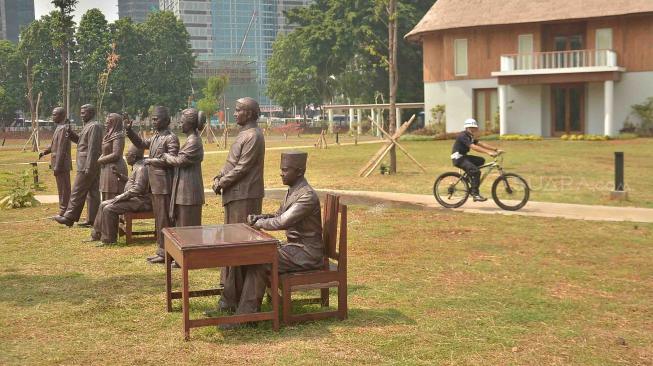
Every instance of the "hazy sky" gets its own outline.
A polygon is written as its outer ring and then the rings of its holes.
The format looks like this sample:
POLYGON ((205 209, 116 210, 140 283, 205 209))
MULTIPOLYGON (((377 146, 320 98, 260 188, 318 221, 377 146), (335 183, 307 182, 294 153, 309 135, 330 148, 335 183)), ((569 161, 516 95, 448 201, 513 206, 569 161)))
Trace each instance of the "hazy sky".
MULTIPOLYGON (((101 10, 109 22, 114 21, 118 19, 118 11, 117 0, 79 0, 74 14, 75 22, 79 23, 82 15, 88 10, 93 8, 97 8, 101 10)), ((34 0, 35 6, 35 15, 37 19, 55 9, 50 0, 34 0)))

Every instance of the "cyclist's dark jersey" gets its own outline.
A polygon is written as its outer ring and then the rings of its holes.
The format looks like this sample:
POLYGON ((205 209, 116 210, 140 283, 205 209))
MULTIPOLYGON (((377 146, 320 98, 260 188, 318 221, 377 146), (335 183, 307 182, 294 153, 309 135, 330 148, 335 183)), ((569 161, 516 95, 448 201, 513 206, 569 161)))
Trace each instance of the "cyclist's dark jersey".
POLYGON ((467 155, 470 150, 471 144, 477 144, 478 140, 474 138, 472 134, 466 131, 462 131, 456 138, 452 148, 452 154, 451 158, 456 161, 460 157, 467 155))

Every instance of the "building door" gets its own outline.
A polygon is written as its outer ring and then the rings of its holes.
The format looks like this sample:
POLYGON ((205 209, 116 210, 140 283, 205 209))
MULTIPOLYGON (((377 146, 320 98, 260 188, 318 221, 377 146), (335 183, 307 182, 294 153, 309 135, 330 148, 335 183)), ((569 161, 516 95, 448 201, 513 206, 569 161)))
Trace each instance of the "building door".
POLYGON ((552 136, 558 136, 565 134, 584 134, 585 127, 584 118, 585 94, 585 84, 555 84, 551 86, 552 108, 552 136))
POLYGON ((583 50, 585 47, 585 33, 586 25, 583 23, 571 23, 567 24, 551 25, 544 27, 543 34, 546 51, 554 51, 558 52, 554 56, 554 68, 580 67, 582 60, 581 52, 568 52, 571 51, 583 50))
POLYGON ((498 93, 496 88, 489 89, 474 89, 474 117, 477 121, 481 130, 495 133, 499 133, 498 112, 499 114, 498 103, 498 93))

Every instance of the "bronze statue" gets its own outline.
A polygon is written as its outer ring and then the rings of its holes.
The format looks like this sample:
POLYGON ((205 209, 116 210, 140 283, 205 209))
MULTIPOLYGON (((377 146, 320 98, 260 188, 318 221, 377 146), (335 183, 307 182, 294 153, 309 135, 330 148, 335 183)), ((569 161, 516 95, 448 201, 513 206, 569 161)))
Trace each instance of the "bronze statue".
MULTIPOLYGON (((123 193, 111 199, 103 201, 100 205, 98 214, 95 220, 93 229, 91 233, 91 241, 101 240, 103 245, 116 243, 118 226, 119 216, 127 212, 140 212, 152 210, 152 199, 150 191, 148 175, 147 169, 144 163, 143 154, 143 150, 133 145, 128 150, 126 157, 127 163, 132 166, 132 174, 126 182, 123 193)), ((114 167, 111 172, 116 179, 123 181, 127 178, 114 167)))
POLYGON ((96 111, 94 105, 86 104, 81 107, 80 115, 85 124, 79 135, 75 133, 68 127, 67 131, 71 141, 77 143, 77 149, 76 160, 77 172, 73 186, 69 202, 65 213, 54 217, 54 220, 61 224, 69 226, 78 221, 84 206, 84 201, 86 201, 87 211, 88 217, 86 222, 79 225, 86 226, 92 225, 98 209, 100 201, 99 185, 100 167, 98 160, 101 154, 103 131, 103 126, 96 121, 91 121, 95 116, 96 111))
POLYGON ((101 167, 99 188, 103 201, 111 199, 124 191, 125 182, 118 179, 117 175, 112 172, 116 169, 121 175, 127 175, 127 165, 123 157, 123 153, 125 144, 125 135, 121 115, 116 113, 111 113, 106 117, 105 128, 105 133, 102 143, 102 154, 98 160, 101 167))
MULTIPOLYGON (((152 204, 155 217, 155 229, 157 233, 157 240, 158 246, 155 255, 148 257, 147 260, 152 263, 164 263, 164 238, 161 232, 163 228, 171 226, 169 217, 170 197, 172 186, 173 174, 172 169, 150 165, 147 169, 152 196, 152 204)), ((166 153, 170 155, 177 155, 179 148, 179 138, 169 130, 170 118, 168 108, 161 106, 157 106, 154 110, 152 120, 156 133, 153 137, 142 140, 132 129, 133 121, 129 120, 126 124, 126 131, 127 135, 133 144, 144 149, 149 149, 149 158, 161 158, 166 153)))
POLYGON ((55 107, 52 112, 52 120, 57 126, 54 131, 52 141, 49 147, 39 153, 39 159, 46 155, 51 154, 51 168, 54 174, 59 198, 59 210, 58 215, 61 216, 65 213, 70 197, 71 188, 70 173, 72 169, 71 150, 71 144, 67 130, 66 110, 61 107, 55 107))
MULTIPOLYGON (((264 172, 265 142, 263 134, 257 123, 260 113, 259 105, 254 99, 246 97, 237 100, 234 116, 240 128, 238 135, 231 146, 225 164, 213 181, 213 189, 216 194, 222 194, 222 201, 225 213, 224 224, 246 222, 248 215, 261 213, 264 190, 263 176, 264 172)), ((240 294, 236 291, 241 288, 241 284, 246 272, 250 266, 221 268, 221 282, 224 288, 219 304, 220 309, 234 309, 240 300, 240 294)))
POLYGON ((169 212, 171 221, 176 226, 201 226, 202 206, 204 202, 204 189, 202 177, 201 163, 204 155, 203 144, 198 131, 203 123, 204 115, 193 108, 183 110, 181 119, 182 130, 187 136, 187 140, 176 155, 165 153, 159 158, 146 159, 145 164, 163 168, 168 167, 174 167, 174 174, 169 212))
MULTIPOLYGON (((324 244, 322 240, 322 227, 320 202, 317 194, 304 177, 306 168, 307 152, 282 152, 281 159, 281 176, 283 184, 289 186, 286 196, 279 209, 275 214, 265 215, 250 215, 247 222, 255 228, 267 230, 286 230, 287 243, 283 244, 278 248, 279 262, 279 273, 313 270, 322 268, 324 257, 324 244)), ((259 311, 267 283, 267 273, 269 265, 251 266, 245 275, 237 313, 247 313, 259 311)))

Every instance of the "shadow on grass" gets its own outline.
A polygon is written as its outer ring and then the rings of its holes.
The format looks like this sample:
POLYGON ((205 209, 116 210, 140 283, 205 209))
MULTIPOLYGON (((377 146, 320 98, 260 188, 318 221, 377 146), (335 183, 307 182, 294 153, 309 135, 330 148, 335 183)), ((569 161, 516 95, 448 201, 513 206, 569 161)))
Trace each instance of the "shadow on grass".
POLYGON ((139 274, 109 277, 97 279, 86 276, 80 273, 67 273, 59 275, 40 275, 8 274, 0 276, 0 288, 4 289, 0 293, 0 302, 4 302, 25 307, 56 302, 64 302, 74 305, 81 304, 90 299, 100 302, 115 298, 119 294, 154 294, 161 293, 162 287, 161 275, 155 273, 146 275, 139 274))
POLYGON ((232 330, 219 330, 215 327, 195 328, 191 332, 191 340, 228 345, 257 344, 268 344, 272 341, 292 341, 296 339, 304 340, 329 338, 333 337, 332 328, 355 328, 378 327, 401 325, 415 325, 416 321, 394 308, 376 309, 353 309, 349 308, 348 318, 342 321, 335 319, 322 320, 299 323, 289 326, 281 325, 280 332, 274 332, 270 321, 262 322, 256 325, 245 326, 232 330))

